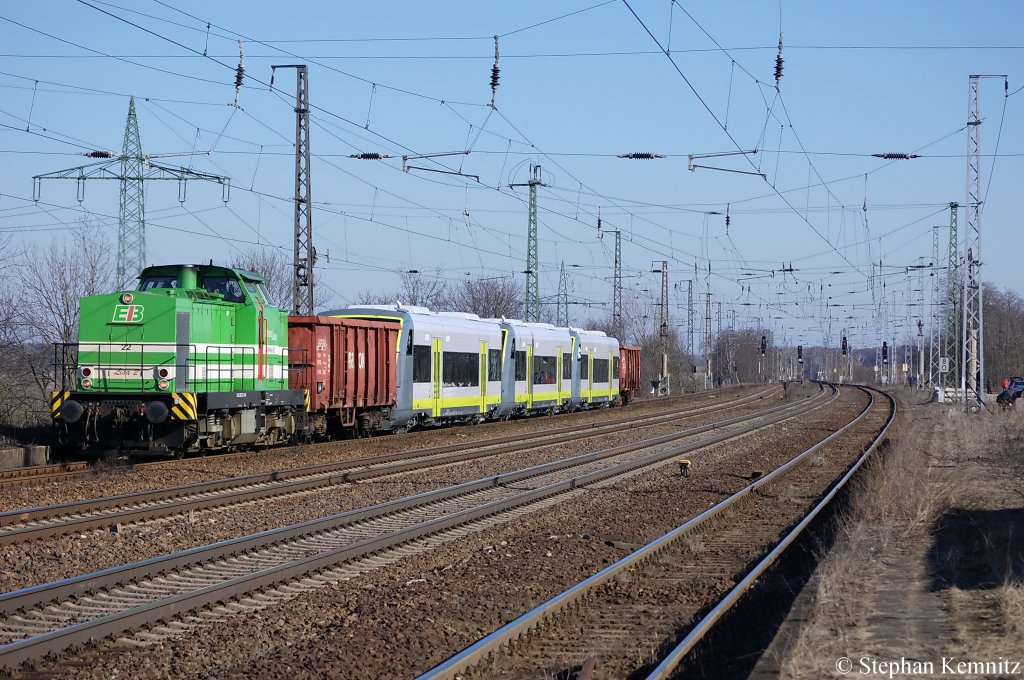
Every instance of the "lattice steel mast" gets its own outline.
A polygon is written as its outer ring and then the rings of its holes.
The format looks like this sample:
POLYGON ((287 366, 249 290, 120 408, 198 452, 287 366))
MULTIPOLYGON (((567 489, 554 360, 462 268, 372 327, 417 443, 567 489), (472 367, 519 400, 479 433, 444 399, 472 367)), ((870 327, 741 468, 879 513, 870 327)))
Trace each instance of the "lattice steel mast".
POLYGON ((119 288, 126 284, 130 272, 137 274, 145 267, 145 228, 144 161, 134 101, 133 96, 130 100, 121 157, 121 175, 119 211, 118 253, 116 278, 119 288))
POLYGON ((947 369, 941 376, 943 388, 951 388, 955 389, 960 387, 960 376, 961 358, 960 353, 962 286, 960 262, 958 228, 958 203, 951 201, 948 248, 947 255, 948 259, 946 283, 945 320, 941 357, 946 359, 947 369))
POLYGON ((965 410, 980 410, 985 407, 984 398, 986 388, 984 358, 983 284, 981 276, 981 234, 980 219, 982 203, 981 187, 980 118, 979 87, 980 79, 986 77, 1004 78, 1004 90, 1008 92, 1008 81, 1005 75, 995 76, 970 75, 969 80, 968 143, 967 184, 967 226, 964 239, 964 274, 962 348, 961 402, 965 410))
POLYGON ((599 238, 603 239, 605 233, 614 234, 615 238, 613 278, 612 317, 612 331, 616 338, 623 341, 622 310, 622 284, 621 261, 621 230, 607 231, 602 232, 602 222, 599 210, 597 221, 599 238))
POLYGON ((693 280, 687 280, 687 353, 690 361, 694 361, 694 324, 695 314, 693 292, 693 280))
POLYGON ((296 97, 294 110, 296 115, 295 154, 294 228, 293 251, 293 288, 292 313, 298 315, 314 315, 314 268, 317 255, 313 242, 312 207, 310 177, 310 162, 308 68, 306 64, 272 65, 271 88, 273 84, 273 74, 277 68, 288 68, 296 70, 296 97))
POLYGON ((938 306, 942 295, 941 279, 939 275, 940 245, 940 226, 933 227, 931 277, 928 305, 929 340, 928 363, 929 387, 934 390, 939 384, 941 378, 940 365, 941 340, 940 323, 945 321, 945 308, 940 314, 938 306))
POLYGON ((230 178, 181 167, 167 166, 153 162, 161 155, 143 155, 134 98, 130 99, 121 155, 99 150, 84 153, 88 158, 102 159, 89 164, 33 176, 33 200, 40 200, 42 180, 59 179, 75 179, 78 183, 77 197, 80 203, 84 200, 86 180, 116 180, 120 182, 118 246, 116 268, 116 285, 122 289, 145 267, 146 258, 145 233, 145 182, 152 180, 177 180, 179 184, 179 201, 185 202, 187 181, 195 179, 219 183, 222 187, 222 200, 228 202, 230 194, 230 178))
POLYGON ((563 261, 560 268, 559 285, 556 306, 556 320, 555 325, 561 327, 565 327, 569 325, 568 299, 568 279, 566 269, 563 261))
POLYGON ((661 273, 661 294, 659 306, 659 337, 660 369, 658 395, 667 397, 671 392, 671 378, 669 370, 669 297, 668 274, 668 261, 661 261, 659 269, 651 270, 655 273, 661 273))
POLYGON ((541 165, 530 165, 530 179, 525 183, 509 184, 510 188, 525 186, 529 186, 529 205, 527 247, 526 269, 524 273, 526 277, 524 314, 524 321, 540 322, 539 269, 538 246, 537 187, 545 186, 541 179, 541 165))

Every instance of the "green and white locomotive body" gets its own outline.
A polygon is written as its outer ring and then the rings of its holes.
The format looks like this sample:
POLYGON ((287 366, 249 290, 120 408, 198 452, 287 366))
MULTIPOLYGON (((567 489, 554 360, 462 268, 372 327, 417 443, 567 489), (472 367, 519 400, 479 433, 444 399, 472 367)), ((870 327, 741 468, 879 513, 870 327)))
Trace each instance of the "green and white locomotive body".
POLYGON ((57 362, 64 389, 54 392, 51 403, 58 444, 70 451, 101 447, 165 455, 242 445, 272 443, 300 433, 305 425, 304 391, 288 389, 287 312, 269 304, 261 275, 213 265, 168 265, 144 269, 136 290, 85 297, 81 301, 79 343, 66 349, 57 362))

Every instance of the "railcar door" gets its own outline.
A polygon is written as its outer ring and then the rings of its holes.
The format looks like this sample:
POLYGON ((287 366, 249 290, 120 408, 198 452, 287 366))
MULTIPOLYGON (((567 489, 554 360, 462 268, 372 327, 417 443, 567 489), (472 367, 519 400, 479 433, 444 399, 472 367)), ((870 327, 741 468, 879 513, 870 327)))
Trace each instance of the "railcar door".
POLYGON ((527 398, 527 408, 532 409, 534 398, 534 344, 532 341, 526 346, 527 369, 526 376, 527 398))
POLYGON ((488 379, 488 343, 483 340, 480 344, 479 377, 480 391, 480 413, 486 412, 487 383, 488 379))
POLYGON ((437 417, 441 416, 442 374, 442 342, 441 338, 433 338, 432 384, 433 388, 432 393, 433 400, 432 405, 432 416, 437 417))

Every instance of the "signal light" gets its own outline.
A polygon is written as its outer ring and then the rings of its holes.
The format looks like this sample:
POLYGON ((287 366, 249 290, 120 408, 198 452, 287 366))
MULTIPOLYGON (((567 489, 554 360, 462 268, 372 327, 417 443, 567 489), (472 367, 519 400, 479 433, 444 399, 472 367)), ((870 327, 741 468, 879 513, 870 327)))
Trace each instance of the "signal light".
POLYGON ((842 355, 847 355, 848 349, 847 340, 846 336, 843 336, 841 342, 841 347, 842 355))
POLYGON ((762 335, 761 339, 760 350, 762 356, 766 356, 766 336, 762 335))
POLYGON ((802 349, 802 345, 798 345, 797 348, 797 354, 798 362, 802 364, 803 362, 802 349))
POLYGON ((886 365, 888 364, 888 355, 889 355, 887 342, 883 341, 882 346, 882 356, 883 364, 886 365))

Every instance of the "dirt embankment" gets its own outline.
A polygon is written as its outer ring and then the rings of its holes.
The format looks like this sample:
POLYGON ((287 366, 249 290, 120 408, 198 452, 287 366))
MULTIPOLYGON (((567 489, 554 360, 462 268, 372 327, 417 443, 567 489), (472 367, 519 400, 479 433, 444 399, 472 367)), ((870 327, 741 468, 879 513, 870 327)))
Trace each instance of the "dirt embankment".
POLYGON ((840 520, 839 538, 810 581, 803 626, 789 626, 790 641, 771 650, 783 650, 779 666, 783 677, 799 679, 829 677, 904 677, 927 672, 931 677, 1013 677, 1024 672, 1024 487, 1019 482, 1024 471, 1024 416, 1018 412, 966 415, 942 405, 913 403, 917 395, 909 392, 903 400, 905 417, 892 434, 893 446, 862 475, 849 513, 840 520))

